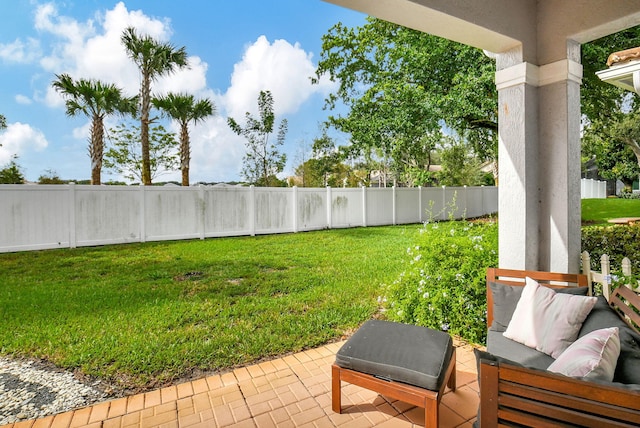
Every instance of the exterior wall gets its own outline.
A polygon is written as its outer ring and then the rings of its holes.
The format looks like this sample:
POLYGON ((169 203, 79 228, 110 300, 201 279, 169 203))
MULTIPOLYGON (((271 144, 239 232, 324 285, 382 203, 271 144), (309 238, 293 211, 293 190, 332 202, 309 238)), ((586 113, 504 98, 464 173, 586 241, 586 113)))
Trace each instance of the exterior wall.
POLYGON ((29 186, 21 185, 0 185, 0 252, 5 252, 137 242, 296 232, 322 229, 417 223, 431 220, 479 216, 497 212, 497 187, 384 189, 372 188, 341 189, 319 188, 176 187, 149 187, 50 185, 29 186))

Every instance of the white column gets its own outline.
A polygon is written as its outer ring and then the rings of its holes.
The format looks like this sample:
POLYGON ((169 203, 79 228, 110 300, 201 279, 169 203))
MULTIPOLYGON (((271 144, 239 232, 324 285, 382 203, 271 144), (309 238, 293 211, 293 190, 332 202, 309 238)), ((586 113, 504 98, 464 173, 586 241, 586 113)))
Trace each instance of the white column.
POLYGON ((537 122, 538 118, 537 69, 535 65, 520 61, 519 54, 499 54, 497 60, 496 85, 498 90, 499 158, 499 264, 501 268, 538 270, 539 239, 538 232, 538 170, 538 137, 537 122))
POLYGON ((544 173, 540 175, 540 198, 541 202, 540 219, 541 240, 545 245, 541 246, 539 257, 540 269, 561 272, 579 273, 579 266, 581 243, 581 206, 580 185, 581 153, 580 130, 580 86, 582 78, 582 70, 579 45, 569 43, 567 59, 541 66, 539 95, 540 109, 540 163, 544 173))
POLYGON ((517 53, 498 55, 498 70, 496 74, 496 84, 498 89, 499 149, 499 266, 505 268, 578 272, 580 251, 580 86, 582 70, 579 60, 579 46, 570 43, 566 59, 541 66, 519 61, 517 53))

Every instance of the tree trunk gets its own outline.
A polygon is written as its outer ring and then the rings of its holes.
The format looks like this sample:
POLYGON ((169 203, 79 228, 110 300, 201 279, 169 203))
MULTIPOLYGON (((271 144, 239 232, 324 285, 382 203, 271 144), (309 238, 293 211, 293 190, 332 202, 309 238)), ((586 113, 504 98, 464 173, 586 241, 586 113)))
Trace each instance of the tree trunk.
POLYGON ((189 176, 190 156, 190 142, 187 123, 181 123, 181 134, 180 139, 181 143, 180 150, 181 167, 182 177, 182 186, 189 186, 190 184, 189 176))
POLYGON ((151 185, 152 183, 151 177, 150 160, 149 132, 150 96, 150 76, 145 72, 142 79, 141 98, 141 126, 140 130, 142 162, 142 181, 144 185, 151 185))
POLYGON ((101 185, 101 171, 104 147, 104 130, 102 118, 97 116, 93 117, 91 135, 91 145, 89 149, 89 152, 91 160, 91 185, 101 185))

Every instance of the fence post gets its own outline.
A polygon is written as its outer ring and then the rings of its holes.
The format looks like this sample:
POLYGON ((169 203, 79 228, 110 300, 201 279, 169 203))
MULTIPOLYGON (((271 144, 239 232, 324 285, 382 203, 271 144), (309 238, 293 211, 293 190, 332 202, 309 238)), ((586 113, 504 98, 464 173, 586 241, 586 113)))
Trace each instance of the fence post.
POLYGON ((363 214, 363 227, 367 227, 367 190, 366 186, 362 186, 362 194, 363 214))
POLYGON ((629 258, 628 257, 624 257, 622 260, 621 264, 622 266, 622 271, 623 275, 628 276, 632 275, 631 274, 631 263, 629 258))
POLYGON ((611 288, 610 260, 609 256, 606 254, 601 255, 601 271, 605 281, 603 284, 603 293, 608 302, 609 299, 611 288))
POLYGON ((140 191, 139 195, 140 200, 139 205, 140 203, 140 242, 142 243, 146 242, 146 202, 145 189, 145 185, 141 184, 140 187, 140 191))
POLYGON ((296 233, 298 232, 298 188, 297 186, 293 186, 292 190, 293 194, 293 198, 292 196, 293 202, 293 232, 296 233))
POLYGON ((250 187, 249 209, 250 207, 250 235, 255 237, 256 225, 256 213, 255 188, 252 184, 250 187))
POLYGON ((392 216, 392 224, 395 226, 397 223, 397 210, 396 195, 397 197, 396 191, 396 187, 395 184, 392 188, 392 211, 393 209, 392 216))
POLYGON ((447 209, 446 192, 446 186, 442 186, 442 208, 443 206, 441 213, 441 220, 446 220, 447 218, 446 207, 447 209))
POLYGON ((68 187, 69 191, 69 248, 77 248, 76 224, 76 220, 75 216, 76 212, 76 194, 75 183, 69 183, 68 187))
POLYGON ((589 296, 593 296, 592 273, 590 263, 590 256, 587 251, 583 251, 581 255, 582 267, 582 272, 587 278, 587 282, 589 289, 589 296))
POLYGON ((332 188, 329 186, 326 187, 327 191, 327 223, 328 229, 332 229, 332 188))
POLYGON ((422 204, 422 186, 419 186, 418 189, 419 194, 418 197, 418 218, 420 223, 424 222, 423 221, 422 204))
POLYGON ((198 190, 200 200, 201 216, 201 225, 200 223, 201 228, 200 239, 204 241, 206 234, 206 209, 205 190, 203 185, 199 183, 198 190))

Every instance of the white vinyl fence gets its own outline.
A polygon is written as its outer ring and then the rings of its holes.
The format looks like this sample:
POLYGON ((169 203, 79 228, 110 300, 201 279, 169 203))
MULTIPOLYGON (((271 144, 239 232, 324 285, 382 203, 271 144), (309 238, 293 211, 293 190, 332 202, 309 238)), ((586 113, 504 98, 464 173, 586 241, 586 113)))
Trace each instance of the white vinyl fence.
POLYGON ((0 252, 7 252, 137 242, 296 232, 322 229, 417 223, 432 219, 448 219, 452 210, 454 218, 470 218, 498 212, 498 194, 497 187, 428 188, 296 188, 216 187, 89 186, 71 185, 0 185, 0 252))
POLYGON ((606 181, 582 178, 581 181, 581 199, 600 198, 607 198, 607 185, 606 181))

